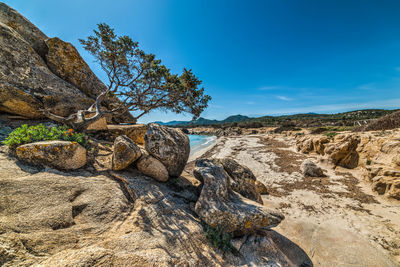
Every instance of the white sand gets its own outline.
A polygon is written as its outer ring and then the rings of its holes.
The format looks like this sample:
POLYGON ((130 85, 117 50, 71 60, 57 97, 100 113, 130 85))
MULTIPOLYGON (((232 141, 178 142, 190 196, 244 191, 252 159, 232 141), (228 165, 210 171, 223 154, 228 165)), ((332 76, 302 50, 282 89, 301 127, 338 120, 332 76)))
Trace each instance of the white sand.
POLYGON ((189 156, 188 162, 195 160, 198 158, 199 158, 205 153, 214 147, 217 142, 217 137, 216 137, 211 141, 210 141, 206 144, 200 149, 195 152, 189 156))
MULTIPOLYGON (((268 188, 275 188, 278 192, 289 193, 281 196, 263 195, 264 205, 280 210, 287 217, 275 230, 299 245, 312 259, 315 266, 363 266, 363 262, 370 262, 376 260, 377 265, 368 266, 400 266, 400 202, 389 200, 373 193, 370 188, 370 184, 361 179, 360 174, 356 171, 340 168, 335 169, 344 172, 351 173, 360 181, 358 185, 362 192, 372 197, 380 203, 363 203, 356 197, 351 195, 350 188, 344 183, 345 177, 337 174, 328 163, 320 164, 322 168, 326 170, 328 177, 320 179, 328 179, 327 192, 321 193, 315 187, 290 190, 277 184, 281 182, 291 183, 302 182, 304 178, 299 172, 288 173, 284 170, 280 170, 275 161, 279 157, 260 142, 259 136, 242 136, 238 137, 225 137, 219 138, 216 144, 217 152, 212 156, 218 158, 233 156, 237 161, 251 169, 259 181, 263 182, 268 188)), ((281 149, 290 152, 299 154, 294 148, 294 140, 289 137, 278 136, 276 139, 290 146, 281 149)), ((300 154, 304 157, 313 157, 300 154)))

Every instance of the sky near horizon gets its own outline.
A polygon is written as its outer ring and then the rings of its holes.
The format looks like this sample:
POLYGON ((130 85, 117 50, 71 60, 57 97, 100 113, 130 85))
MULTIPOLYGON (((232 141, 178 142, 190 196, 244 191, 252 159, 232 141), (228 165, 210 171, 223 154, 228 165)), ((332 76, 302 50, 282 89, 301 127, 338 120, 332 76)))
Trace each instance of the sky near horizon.
MULTIPOLYGON (((185 67, 191 69, 203 82, 206 92, 214 98, 201 116, 210 119, 223 119, 230 115, 240 114, 250 116, 274 115, 313 112, 322 113, 333 113, 357 109, 374 108, 400 108, 400 1, 378 0, 262 0, 258 1, 218 0, 144 0, 140 1, 120 0, 71 0, 67 1, 35 0, 2 0, 35 24, 49 37, 56 36, 74 45, 97 75, 106 82, 105 76, 89 54, 84 51, 77 39, 90 36, 97 23, 105 22, 115 29, 118 35, 127 35, 139 43, 140 47, 148 53, 154 53, 172 72, 179 73, 185 67)), ((140 120, 142 122, 180 120, 190 120, 192 116, 161 112, 153 112, 140 120)))

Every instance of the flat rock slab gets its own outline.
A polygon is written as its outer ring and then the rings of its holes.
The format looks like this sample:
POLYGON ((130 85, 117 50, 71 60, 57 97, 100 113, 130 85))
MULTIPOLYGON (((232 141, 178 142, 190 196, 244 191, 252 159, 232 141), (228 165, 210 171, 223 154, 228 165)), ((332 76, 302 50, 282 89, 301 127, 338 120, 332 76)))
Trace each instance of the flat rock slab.
POLYGON ((113 125, 107 125, 108 131, 115 135, 125 135, 127 136, 138 145, 144 145, 145 143, 144 137, 147 130, 147 125, 143 124, 123 125, 117 125, 111 124, 113 125))
POLYGON ((16 150, 17 156, 20 160, 31 164, 45 166, 63 170, 68 170, 77 169, 82 167, 86 164, 87 160, 86 155, 86 149, 77 143, 76 142, 62 141, 43 141, 39 142, 31 143, 19 146, 16 150))

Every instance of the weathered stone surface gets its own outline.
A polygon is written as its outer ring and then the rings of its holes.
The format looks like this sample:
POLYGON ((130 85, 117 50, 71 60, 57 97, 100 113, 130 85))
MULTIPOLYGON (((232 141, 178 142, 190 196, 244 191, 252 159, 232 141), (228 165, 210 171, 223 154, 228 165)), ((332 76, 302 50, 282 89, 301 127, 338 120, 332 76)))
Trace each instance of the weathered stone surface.
POLYGON ((139 171, 145 175, 149 176, 161 182, 165 182, 167 181, 169 177, 168 172, 165 166, 158 160, 150 155, 145 155, 144 153, 137 162, 137 167, 139 171))
POLYGON ((107 121, 106 117, 103 117, 98 120, 95 121, 89 125, 86 129, 88 131, 103 131, 108 129, 107 122, 107 121))
POLYGON ((384 195, 389 198, 393 198, 399 200, 400 200, 400 178, 398 177, 377 176, 372 179, 372 190, 376 192, 380 195, 384 195))
POLYGON ((317 137, 313 139, 313 147, 314 151, 318 154, 324 155, 325 144, 329 143, 330 141, 331 140, 327 137, 323 136, 321 137, 317 137))
POLYGON ((313 145, 313 140, 308 136, 304 137, 302 137, 298 140, 297 140, 296 144, 297 150, 302 152, 303 153, 308 153, 312 152, 314 148, 313 145))
POLYGON ((147 131, 147 125, 143 124, 134 124, 132 125, 108 125, 107 127, 109 132, 113 134, 114 135, 125 135, 127 136, 138 145, 144 145, 145 143, 144 137, 147 131))
POLYGON ((220 161, 223 166, 225 170, 231 178, 230 183, 232 190, 251 200, 255 201, 263 205, 263 202, 260 193, 259 193, 255 184, 256 178, 249 168, 245 166, 240 165, 238 162, 231 158, 224 158, 220 160, 220 161))
POLYGON ((112 169, 115 170, 121 170, 126 168, 131 164, 141 157, 142 154, 139 147, 130 139, 126 136, 122 135, 122 136, 117 137, 114 142, 114 147, 112 161, 112 169))
POLYGON ((357 147, 361 139, 357 135, 351 134, 347 135, 339 135, 335 137, 335 142, 326 147, 324 152, 329 155, 329 157, 333 164, 346 168, 350 168, 351 169, 357 167, 359 158, 359 155, 357 151, 357 147))
POLYGON ((78 109, 87 108, 93 101, 73 86, 59 78, 48 69, 44 61, 18 33, 4 24, 0 23, 0 75, 3 77, 0 80, 0 111, 3 111, 24 116, 30 118, 37 118, 41 117, 40 109, 44 107, 48 108, 54 113, 65 116, 70 115, 73 111, 78 109))
POLYGON ((400 167, 400 154, 396 154, 392 159, 393 164, 397 167, 400 167))
POLYGON ((259 194, 269 194, 268 189, 263 183, 259 181, 255 181, 255 185, 259 194))
POLYGON ((182 172, 186 164, 189 157, 190 151, 190 146, 188 137, 179 130, 159 125, 151 122, 148 126, 148 129, 145 135, 145 145, 146 149, 151 155, 159 160, 167 169, 170 176, 174 177, 178 177, 182 172))
POLYGON ((47 38, 47 36, 28 20, 16 11, 5 4, 0 2, 0 22, 6 25, 16 31, 21 36, 31 45, 33 45, 38 42, 47 38))
MULTIPOLYGON (((51 170, 40 172, 39 170, 15 161, 0 152, 0 253, 0 262, 3 267, 20 266, 153 266, 239 266, 264 265, 296 267, 308 256, 294 248, 296 245, 288 240, 276 240, 268 231, 244 238, 239 247, 242 256, 238 257, 230 253, 224 253, 213 247, 204 235, 202 223, 191 209, 191 203, 197 200, 196 187, 189 184, 182 191, 172 190, 170 184, 158 182, 133 170, 125 170, 118 172, 110 172, 113 176, 95 175, 83 172, 65 173, 51 170)), ((179 178, 177 186, 182 186, 181 181, 185 178, 179 178)))
POLYGON ((301 164, 301 170, 303 174, 303 175, 313 177, 321 177, 325 176, 322 169, 315 164, 312 160, 308 159, 301 164))
POLYGON ((387 193, 388 197, 393 198, 399 200, 400 200, 400 179, 394 179, 388 192, 387 193))
MULTIPOLYGON (((39 109, 48 108, 52 113, 63 116, 68 116, 80 109, 86 109, 90 107, 97 95, 105 89, 105 85, 97 78, 72 45, 57 38, 48 38, 36 27, 20 14, 3 3, 0 3, 0 77, 0 111, 24 116, 28 118, 39 118, 43 116, 39 109)), ((119 122, 131 121, 133 117, 128 113, 112 117, 114 121, 119 122)), ((106 100, 103 105, 108 108, 112 108, 111 102, 106 100)))
POLYGON ((39 142, 31 143, 19 146, 16 150, 17 155, 20 160, 27 162, 31 164, 47 166, 58 169, 65 170, 77 169, 83 167, 86 163, 86 149, 82 147, 82 146, 75 142, 63 141, 43 141, 39 142))
POLYGON ((204 183, 200 196, 195 206, 195 211, 203 221, 212 226, 219 226, 226 231, 238 234, 250 233, 256 231, 257 229, 275 226, 281 222, 285 217, 279 212, 272 211, 257 203, 242 197, 238 194, 232 191, 229 184, 229 177, 221 164, 216 164, 211 160, 198 160, 196 163, 196 170, 197 174, 202 176, 204 183))
POLYGON ((91 70, 87 64, 82 58, 76 49, 72 44, 65 42, 58 38, 56 37, 46 39, 45 42, 48 47, 48 51, 45 57, 47 65, 51 71, 64 80, 70 83, 90 97, 94 98, 107 89, 106 87, 91 70))

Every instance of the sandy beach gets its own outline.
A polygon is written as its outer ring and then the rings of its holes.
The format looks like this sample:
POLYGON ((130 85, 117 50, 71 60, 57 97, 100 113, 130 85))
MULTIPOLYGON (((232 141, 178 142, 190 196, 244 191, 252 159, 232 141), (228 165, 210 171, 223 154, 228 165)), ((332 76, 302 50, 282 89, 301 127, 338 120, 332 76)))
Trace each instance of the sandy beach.
POLYGON ((194 150, 192 153, 192 150, 188 160, 189 162, 201 157, 203 155, 208 151, 212 149, 215 145, 218 137, 212 136, 209 141, 204 144, 198 149, 194 150))
POLYGON ((371 191, 370 187, 361 177, 359 171, 335 167, 317 156, 306 155, 296 151, 294 138, 282 135, 262 135, 220 137, 214 145, 191 157, 192 162, 188 164, 186 172, 190 172, 194 165, 194 159, 201 156, 217 158, 232 157, 242 164, 250 168, 259 180, 267 186, 270 195, 263 195, 264 205, 274 208, 282 212, 286 218, 275 230, 301 247, 311 258, 315 266, 364 266, 373 263, 377 266, 400 266, 400 205, 398 201, 392 201, 377 195, 371 191), (319 178, 304 177, 301 173, 300 165, 306 158, 313 158, 324 170, 327 177, 319 178))

